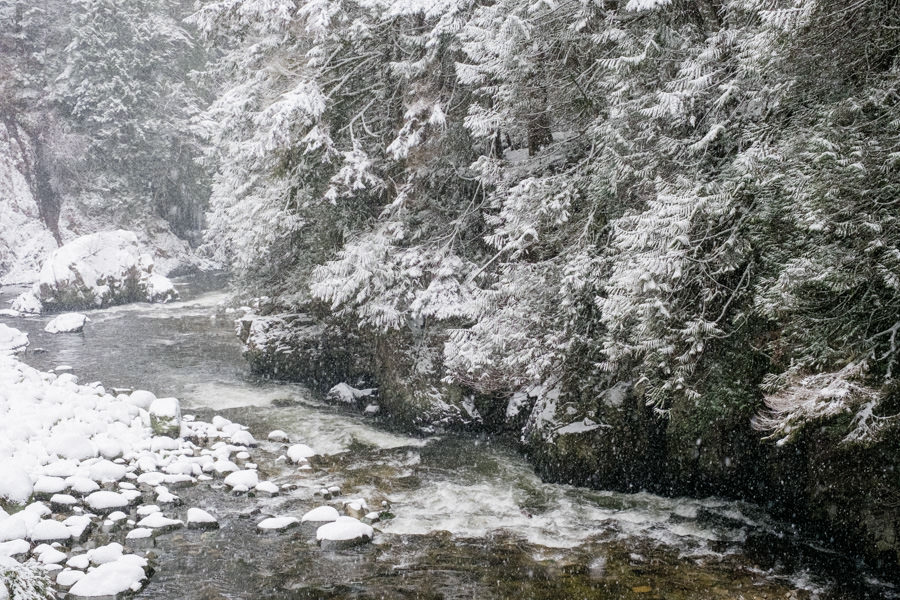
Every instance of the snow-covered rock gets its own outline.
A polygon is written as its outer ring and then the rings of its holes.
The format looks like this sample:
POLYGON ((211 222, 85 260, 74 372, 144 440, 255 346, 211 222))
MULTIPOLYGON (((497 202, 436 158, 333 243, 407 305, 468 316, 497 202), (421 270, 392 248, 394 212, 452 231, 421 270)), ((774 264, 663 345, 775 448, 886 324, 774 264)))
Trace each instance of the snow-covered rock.
POLYGON ((14 557, 18 556, 22 556, 26 554, 30 551, 31 545, 28 541, 20 538, 0 543, 0 556, 14 557))
POLYGON ((90 563, 97 566, 115 561, 119 559, 123 556, 123 546, 118 543, 114 542, 88 551, 87 556, 90 563))
POLYGON ((129 505, 129 501, 127 497, 119 493, 103 490, 92 492, 85 499, 86 504, 94 511, 100 513, 105 513, 120 509, 125 508, 129 505))
POLYGON ((45 519, 36 524, 32 529, 29 536, 32 541, 36 543, 47 542, 45 543, 60 542, 67 542, 72 538, 72 534, 68 527, 61 522, 50 519, 45 519))
POLYGON ((269 441, 278 442, 289 443, 290 439, 287 433, 281 430, 273 430, 268 434, 267 438, 269 441))
POLYGON ((360 518, 368 512, 368 506, 365 499, 357 498, 359 499, 350 499, 343 502, 343 506, 344 510, 348 515, 356 518, 360 518))
POLYGON ((258 445, 258 443, 250 432, 245 430, 239 430, 230 435, 230 440, 232 444, 250 447, 254 447, 258 445))
POLYGON ((268 496, 274 496, 280 494, 280 488, 274 483, 270 481, 260 481, 254 488, 255 492, 261 493, 268 496))
POLYGON ((148 410, 152 404, 157 398, 153 393, 145 390, 134 390, 128 397, 127 402, 141 409, 148 410))
POLYGON ((214 529, 219 527, 218 521, 210 513, 198 508, 189 508, 187 514, 187 527, 193 529, 214 529))
POLYGON ((89 469, 89 478, 100 483, 112 482, 116 482, 124 478, 127 472, 127 468, 124 465, 115 463, 104 459, 92 464, 89 469))
POLYGON ((23 539, 27 537, 29 528, 29 523, 17 514, 0 520, 0 542, 12 541, 18 539, 23 539))
POLYGON ((61 571, 57 574, 56 581, 57 585, 64 589, 69 588, 85 576, 85 572, 66 568, 61 571))
POLYGON ((161 513, 152 513, 137 522, 137 527, 147 528, 162 531, 166 531, 180 528, 184 526, 183 520, 171 519, 166 517, 161 513))
POLYGON ((0 463, 0 500, 16 504, 25 504, 31 496, 33 492, 33 484, 28 472, 11 460, 5 460, 0 463))
POLYGON ((12 308, 23 312, 37 300, 44 311, 56 311, 77 308, 96 308, 136 301, 165 301, 177 299, 177 293, 167 279, 153 273, 153 261, 149 255, 142 255, 136 235, 131 231, 117 230, 96 233, 80 237, 51 252, 42 265, 38 280, 30 291, 23 294, 14 302, 12 308))
POLYGON ((83 313, 63 313, 54 318, 45 326, 44 331, 50 333, 75 333, 83 331, 85 323, 88 319, 83 313))
POLYGON ((97 448, 92 444, 87 436, 79 433, 72 432, 70 433, 64 433, 53 436, 49 441, 47 448, 49 452, 56 454, 59 458, 79 461, 96 457, 98 453, 97 448))
POLYGON ((21 294, 12 301, 11 309, 23 315, 37 315, 41 314, 43 307, 40 301, 36 295, 30 291, 21 294))
POLYGON ((320 506, 305 513, 301 519, 301 522, 318 522, 323 523, 336 521, 340 516, 339 512, 332 506, 320 506))
POLYGON ((273 532, 282 531, 289 528, 295 527, 299 525, 299 520, 294 517, 269 517, 258 523, 257 528, 262 532, 273 532))
POLYGON ((215 462, 213 465, 213 470, 216 474, 221 476, 230 473, 235 472, 241 469, 233 462, 229 460, 225 459, 215 460, 215 462))
POLYGON ((92 526, 92 520, 86 515, 72 515, 64 520, 63 523, 70 531, 74 540, 82 543, 90 531, 92 526))
POLYGON ((27 334, 1 323, 0 324, 0 353, 21 352, 25 350, 29 342, 27 334))
POLYGON ((34 483, 33 490, 34 494, 39 497, 49 497, 59 493, 66 489, 66 484, 64 479, 60 477, 54 477, 42 476, 34 483))
POLYGON ((104 564, 89 572, 72 586, 68 593, 75 597, 115 596, 125 592, 136 592, 140 590, 146 578, 145 569, 147 560, 132 554, 123 556, 117 560, 104 564))
POLYGON ((66 494, 53 494, 50 498, 51 509, 56 512, 65 512, 69 511, 78 504, 78 500, 73 496, 66 494))
POLYGON ((257 470, 240 470, 229 474, 224 480, 224 484, 230 487, 235 488, 239 486, 242 486, 246 489, 254 488, 259 482, 257 470))
POLYGON ((316 453, 310 446, 303 444, 296 444, 289 447, 287 451, 287 456, 291 462, 295 463, 306 462, 308 458, 316 455, 316 453))
POLYGON ((58 564, 67 559, 67 554, 50 546, 45 545, 41 552, 38 553, 36 548, 33 554, 39 555, 39 561, 43 564, 58 564))
POLYGON ((153 529, 144 527, 137 527, 126 534, 126 540, 141 540, 153 537, 153 529))
POLYGON ((65 479, 67 487, 76 494, 83 495, 87 495, 100 489, 100 487, 98 483, 88 477, 72 476, 65 479))
POLYGON ((175 398, 158 398, 151 403, 148 411, 150 416, 150 424, 153 431, 156 435, 165 436, 176 438, 180 435, 181 423, 181 415, 180 402, 175 398))
POLYGON ((318 528, 316 534, 316 540, 324 549, 338 549, 364 543, 371 541, 374 535, 373 528, 353 517, 341 516, 334 521, 318 528))

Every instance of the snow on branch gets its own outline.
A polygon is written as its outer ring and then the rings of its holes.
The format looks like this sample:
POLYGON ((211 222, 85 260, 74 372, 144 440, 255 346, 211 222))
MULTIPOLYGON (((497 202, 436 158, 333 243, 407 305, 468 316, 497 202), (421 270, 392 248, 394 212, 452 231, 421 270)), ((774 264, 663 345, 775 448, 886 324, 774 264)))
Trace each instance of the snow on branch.
POLYGON ((852 362, 839 371, 805 376, 789 376, 785 385, 775 392, 766 396, 765 401, 768 411, 754 417, 752 424, 755 430, 770 433, 766 438, 776 440, 777 445, 783 445, 792 441, 807 425, 847 414, 853 415, 850 430, 842 441, 847 444, 858 443, 862 444, 878 441, 882 432, 892 421, 896 421, 900 415, 880 416, 875 413, 884 396, 877 390, 860 382, 867 366, 862 362, 852 362))

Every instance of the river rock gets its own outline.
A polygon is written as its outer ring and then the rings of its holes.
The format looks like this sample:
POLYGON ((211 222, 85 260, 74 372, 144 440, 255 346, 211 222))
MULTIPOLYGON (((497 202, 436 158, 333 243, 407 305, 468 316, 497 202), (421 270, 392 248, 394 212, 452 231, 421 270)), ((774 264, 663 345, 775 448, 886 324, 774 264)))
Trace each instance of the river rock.
POLYGON ((316 540, 323 549, 332 550, 337 550, 370 542, 374 535, 374 530, 371 526, 364 523, 355 518, 347 516, 341 516, 334 521, 318 528, 316 534, 316 540))
POLYGON ((187 513, 187 525, 189 529, 215 529, 219 527, 218 521, 210 513, 198 508, 190 508, 187 513))
POLYGON ((305 513, 301 519, 301 522, 325 523, 336 521, 340 516, 339 512, 332 506, 319 506, 305 513))
POLYGON ((366 515, 369 511, 367 503, 364 499, 351 499, 343 502, 343 508, 346 514, 352 517, 359 519, 366 515))
POLYGON ((162 436, 167 436, 173 438, 179 437, 181 428, 181 411, 179 401, 175 398, 158 398, 152 402, 148 411, 150 416, 150 425, 155 435, 162 436))
POLYGON ((230 473, 224 480, 224 484, 234 489, 235 488, 242 487, 246 490, 254 487, 259 483, 258 474, 255 470, 240 470, 230 473))
POLYGON ((137 522, 137 527, 152 529, 161 532, 169 531, 183 527, 184 523, 180 520, 167 518, 161 513, 152 513, 137 522))
POLYGON ((287 456, 291 462, 295 463, 306 462, 308 458, 316 455, 316 453, 310 446, 303 444, 296 444, 289 447, 287 452, 287 456))
POLYGON ((83 331, 85 324, 88 319, 83 313, 63 313, 54 318, 45 326, 44 331, 50 333, 77 333, 83 331))
POLYGON ((294 517, 270 517, 258 523, 257 528, 259 531, 265 533, 282 531, 299 525, 299 520, 294 517))
POLYGON ((285 443, 289 443, 290 439, 287 433, 281 430, 273 430, 268 434, 267 438, 269 441, 285 443))

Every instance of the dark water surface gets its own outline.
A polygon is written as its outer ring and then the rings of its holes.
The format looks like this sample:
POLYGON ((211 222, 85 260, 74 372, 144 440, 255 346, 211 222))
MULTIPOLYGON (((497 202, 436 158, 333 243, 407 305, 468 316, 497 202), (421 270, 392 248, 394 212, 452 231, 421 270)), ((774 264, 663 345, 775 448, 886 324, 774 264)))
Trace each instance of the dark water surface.
MULTIPOLYGON (((185 411, 206 419, 218 414, 247 425, 259 441, 276 428, 322 453, 309 472, 300 472, 278 459, 284 447, 267 441, 252 453, 264 478, 296 487, 292 492, 272 498, 229 495, 218 481, 175 490, 185 504, 165 513, 182 519, 189 506, 203 507, 219 517, 222 529, 206 532, 183 530, 159 537, 153 549, 155 573, 137 598, 170 599, 270 598, 565 599, 811 598, 848 599, 899 597, 893 588, 872 578, 852 559, 807 542, 753 504, 715 499, 666 498, 648 494, 625 494, 543 483, 517 452, 487 439, 453 436, 418 438, 391 431, 367 418, 328 407, 302 386, 259 381, 249 375, 234 334, 234 319, 241 312, 226 308, 228 297, 220 281, 178 280, 183 301, 167 305, 138 304, 87 313, 91 320, 82 334, 46 334, 42 329, 50 317, 24 319, 0 317, 0 321, 28 332, 31 344, 23 360, 45 371, 67 364, 82 382, 99 380, 108 388, 148 389, 160 396, 179 396, 185 411), (315 530, 301 527, 276 535, 257 535, 255 524, 267 515, 297 516, 326 501, 314 495, 322 486, 340 485, 341 499, 365 498, 371 508, 389 512, 392 518, 376 524, 375 543, 341 551, 325 551, 315 545, 315 530)), ((0 293, 0 307, 20 290, 6 287, 0 293)))

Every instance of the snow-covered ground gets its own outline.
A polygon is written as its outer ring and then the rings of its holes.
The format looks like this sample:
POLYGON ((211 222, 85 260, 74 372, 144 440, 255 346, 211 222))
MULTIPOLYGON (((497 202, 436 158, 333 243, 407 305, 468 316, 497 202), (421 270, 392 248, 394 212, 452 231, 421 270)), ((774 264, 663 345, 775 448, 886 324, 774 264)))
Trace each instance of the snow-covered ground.
MULTIPOLYGON (((0 506, 0 597, 43 598, 52 589, 78 597, 112 596, 140 590, 148 581, 150 562, 142 551, 145 541, 187 525, 199 529, 217 527, 217 517, 197 507, 188 508, 184 519, 176 491, 186 485, 205 485, 219 475, 226 487, 216 484, 214 488, 235 493, 254 492, 264 497, 282 491, 274 482, 263 480, 250 452, 258 443, 243 426, 217 415, 210 423, 181 415, 177 399, 158 399, 148 390, 114 395, 98 383, 80 385, 75 374, 42 372, 23 363, 15 355, 27 346, 27 335, 0 323, 0 506), (155 435, 150 423, 155 416, 174 420, 178 428, 169 436, 155 435), (120 538, 101 546, 91 540, 100 531, 120 538)), ((372 528, 347 514, 339 527, 319 530, 317 540, 363 543, 372 538, 372 528)), ((299 516, 285 515, 259 516, 259 529, 276 533, 300 522, 299 516)), ((290 454, 296 469, 310 470, 309 458, 316 454, 310 447, 297 445, 290 454)))

